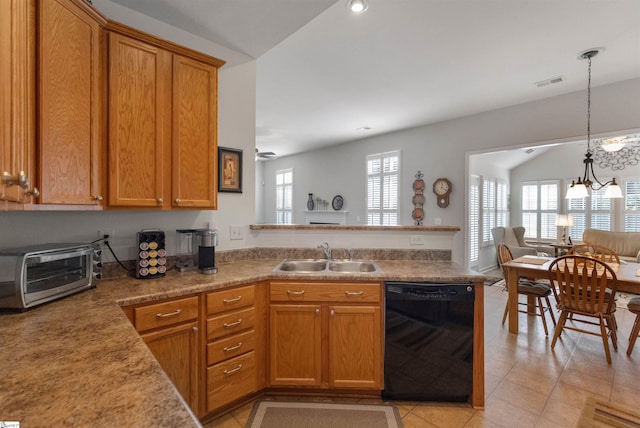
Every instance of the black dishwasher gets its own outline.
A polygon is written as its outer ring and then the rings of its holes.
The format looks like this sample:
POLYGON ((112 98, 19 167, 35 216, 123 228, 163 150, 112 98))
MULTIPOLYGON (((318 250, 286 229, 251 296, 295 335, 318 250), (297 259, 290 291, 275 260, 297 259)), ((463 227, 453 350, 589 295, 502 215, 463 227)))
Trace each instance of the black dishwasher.
POLYGON ((418 401, 461 402, 469 401, 472 390, 473 372, 474 288, 473 283, 443 283, 385 282, 385 326, 384 389, 381 396, 385 399, 418 401))

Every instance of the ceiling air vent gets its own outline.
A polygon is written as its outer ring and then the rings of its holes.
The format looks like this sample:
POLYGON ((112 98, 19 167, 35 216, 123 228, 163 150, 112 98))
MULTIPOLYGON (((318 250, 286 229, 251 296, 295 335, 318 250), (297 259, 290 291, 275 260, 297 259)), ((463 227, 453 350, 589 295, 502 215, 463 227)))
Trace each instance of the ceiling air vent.
POLYGON ((552 78, 548 79, 537 82, 535 82, 536 87, 541 87, 546 86, 552 84, 560 83, 564 81, 564 77, 562 76, 552 78))

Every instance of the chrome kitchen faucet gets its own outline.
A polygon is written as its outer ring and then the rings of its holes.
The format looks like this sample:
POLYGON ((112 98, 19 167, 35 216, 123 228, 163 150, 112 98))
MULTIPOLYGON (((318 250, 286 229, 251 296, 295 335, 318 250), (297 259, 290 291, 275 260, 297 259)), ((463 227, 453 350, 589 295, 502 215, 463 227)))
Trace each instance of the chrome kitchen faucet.
POLYGON ((331 260, 332 258, 332 251, 328 243, 326 242, 324 242, 320 245, 318 245, 318 248, 320 248, 324 251, 325 257, 327 260, 331 260))

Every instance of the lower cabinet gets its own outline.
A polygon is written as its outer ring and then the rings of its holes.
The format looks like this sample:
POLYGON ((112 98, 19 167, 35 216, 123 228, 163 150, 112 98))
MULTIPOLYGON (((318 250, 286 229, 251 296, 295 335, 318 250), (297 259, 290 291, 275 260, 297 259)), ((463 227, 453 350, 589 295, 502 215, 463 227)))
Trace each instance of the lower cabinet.
POLYGON ((198 372, 197 368, 198 333, 197 321, 182 325, 166 328, 160 331, 141 335, 143 339, 178 391, 195 412, 195 403, 197 403, 197 383, 198 372))
POLYGON ((270 290, 269 386, 367 389, 382 390, 382 352, 381 283, 332 283, 272 282, 270 290))
POLYGON ((238 399, 258 391, 258 376, 256 356, 256 323, 259 312, 255 306, 256 289, 255 285, 251 285, 209 293, 206 296, 206 335, 207 339, 206 352, 206 406, 207 412, 212 412, 238 399))
POLYGON ((381 315, 382 285, 376 282, 310 282, 280 281, 246 285, 151 303, 123 307, 125 313, 184 399, 196 415, 203 417, 226 411, 239 401, 269 387, 311 388, 365 390, 382 390, 382 319, 381 315))
POLYGON ((190 296, 143 305, 124 307, 124 311, 161 366, 185 401, 197 415, 198 412, 199 368, 199 352, 200 334, 198 325, 199 303, 199 296, 190 296))

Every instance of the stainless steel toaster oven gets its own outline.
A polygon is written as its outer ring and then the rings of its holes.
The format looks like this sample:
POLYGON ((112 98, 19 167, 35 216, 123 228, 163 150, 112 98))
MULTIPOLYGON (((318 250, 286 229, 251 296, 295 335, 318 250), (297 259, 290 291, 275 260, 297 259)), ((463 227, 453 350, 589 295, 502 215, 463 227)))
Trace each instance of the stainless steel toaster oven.
POLYGON ((94 287, 93 268, 94 248, 89 244, 43 244, 31 246, 0 250, 0 309, 25 309, 94 287))

